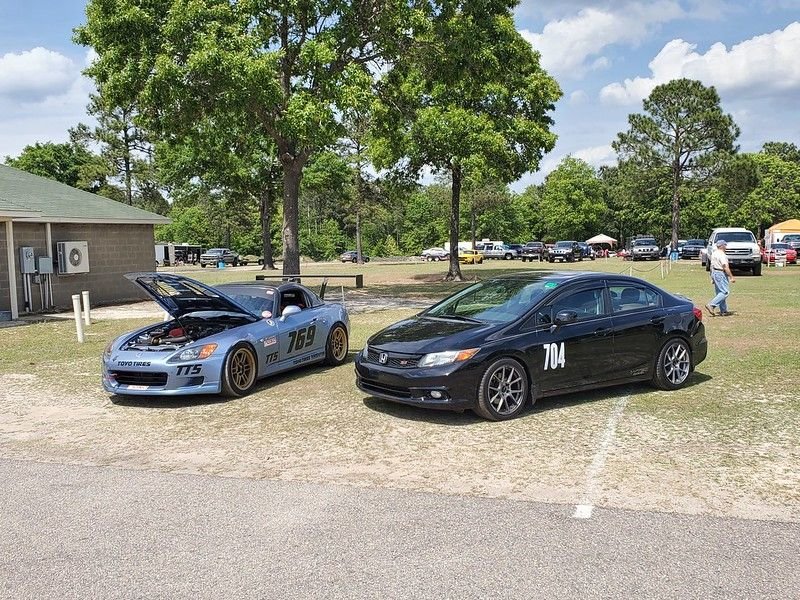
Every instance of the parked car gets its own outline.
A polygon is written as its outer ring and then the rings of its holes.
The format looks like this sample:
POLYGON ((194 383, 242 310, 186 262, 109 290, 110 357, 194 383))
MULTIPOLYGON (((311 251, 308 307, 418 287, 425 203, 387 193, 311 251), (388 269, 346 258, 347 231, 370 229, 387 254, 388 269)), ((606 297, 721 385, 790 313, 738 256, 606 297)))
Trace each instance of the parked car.
POLYGON ((797 264, 797 251, 788 244, 781 242, 772 244, 769 250, 762 248, 761 253, 762 264, 774 264, 777 262, 784 262, 787 264, 797 264))
POLYGON ((488 245, 483 245, 480 251, 486 259, 497 259, 512 260, 518 257, 519 253, 505 244, 486 244, 488 245))
POLYGON ((760 276, 762 271, 761 250, 753 233, 745 228, 735 227, 727 227, 725 228, 716 228, 712 231, 707 243, 707 247, 701 252, 701 262, 707 271, 710 271, 710 256, 714 249, 717 241, 723 239, 727 242, 726 253, 730 268, 735 269, 750 270, 754 276, 760 276))
POLYGON ((642 237, 632 241, 630 248, 630 253, 632 261, 643 260, 658 260, 660 257, 660 249, 655 239, 656 238, 642 237))
POLYGON ((153 298, 173 318, 121 335, 108 345, 102 356, 102 386, 110 393, 122 395, 153 395, 218 394, 241 396, 247 394, 259 378, 317 362, 338 366, 348 358, 349 316, 341 304, 326 302, 309 289, 296 283, 269 284, 260 282, 229 284, 212 287, 182 276, 162 273, 130 273, 125 276, 153 298))
POLYGON ((239 254, 227 248, 212 248, 201 254, 199 259, 200 265, 204 268, 209 265, 216 266, 221 262, 223 262, 227 265, 236 266, 239 264, 239 254))
POLYGON ((679 255, 681 259, 686 259, 699 258, 702 250, 706 247, 706 241, 702 239, 689 239, 683 246, 680 251, 679 255))
MULTIPOLYGON (((357 251, 352 250, 350 251, 346 251, 341 254, 339 258, 343 263, 347 262, 358 263, 358 258, 357 251)), ((370 257, 362 253, 362 259, 364 263, 370 262, 370 257)))
POLYGON ((659 389, 672 390, 685 386, 695 367, 707 357, 707 344, 701 310, 686 298, 672 294, 638 278, 606 273, 555 272, 522 272, 479 282, 459 291, 417 315, 394 324, 371 336, 361 353, 356 356, 356 380, 358 388, 372 396, 414 406, 456 410, 470 409, 489 420, 504 420, 518 416, 538 398, 634 381, 649 381, 659 389))
POLYGON ((465 249, 459 251, 459 263, 470 264, 482 264, 484 259, 484 255, 477 251, 465 249))
POLYGON ((544 258, 546 251, 545 245, 541 242, 537 241, 530 241, 524 245, 520 253, 520 257, 523 262, 537 260, 541 261, 544 258))
POLYGON ((596 258, 596 253, 594 249, 588 244, 584 242, 578 242, 581 252, 581 258, 585 258, 594 261, 596 258))
POLYGON ((517 252, 517 256, 521 256, 522 251, 524 246, 522 244, 514 243, 508 243, 510 244, 506 244, 509 248, 516 251, 517 252))
POLYGON ((557 241, 555 245, 549 251, 548 256, 548 260, 551 264, 556 261, 571 262, 582 260, 582 253, 577 241, 557 241))
POLYGON ((800 252, 800 234, 786 234, 781 241, 789 245, 793 249, 798 252, 800 252))
POLYGON ((450 253, 443 248, 439 247, 432 247, 434 248, 429 248, 421 252, 421 257, 428 261, 433 261, 438 260, 440 261, 449 259, 450 253))

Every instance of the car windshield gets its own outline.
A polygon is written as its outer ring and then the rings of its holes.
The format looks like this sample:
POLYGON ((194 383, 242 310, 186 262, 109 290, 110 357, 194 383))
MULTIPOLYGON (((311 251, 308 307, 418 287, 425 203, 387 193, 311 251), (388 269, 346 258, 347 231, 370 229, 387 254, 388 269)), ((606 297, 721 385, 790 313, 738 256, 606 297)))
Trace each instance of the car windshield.
POLYGON ((222 254, 224 253, 224 249, 216 248, 212 248, 207 251, 207 254, 222 254))
POLYGON ((705 240, 697 239, 691 239, 693 240, 688 240, 685 245, 694 245, 705 246, 706 244, 705 240))
POLYGON ((772 244, 772 246, 773 250, 774 249, 784 250, 789 248, 789 245, 785 243, 776 243, 772 244))
POLYGON ((642 239, 638 240, 635 240, 633 245, 636 246, 652 246, 656 245, 656 243, 654 239, 642 239))
POLYGON ((500 323, 510 322, 522 316, 540 300, 557 283, 544 279, 531 280, 507 279, 500 279, 476 283, 425 311, 422 316, 446 318, 468 318, 483 322, 500 323))
POLYGON ((556 243, 555 247, 558 248, 568 248, 572 247, 573 242, 569 241, 560 241, 556 243))
POLYGON ((800 234, 788 234, 790 235, 785 235, 783 239, 784 242, 796 241, 800 241, 800 234))
POLYGON ((734 242, 755 243, 755 238, 753 234, 747 230, 743 232, 724 232, 717 234, 716 241, 723 239, 727 242, 734 242))

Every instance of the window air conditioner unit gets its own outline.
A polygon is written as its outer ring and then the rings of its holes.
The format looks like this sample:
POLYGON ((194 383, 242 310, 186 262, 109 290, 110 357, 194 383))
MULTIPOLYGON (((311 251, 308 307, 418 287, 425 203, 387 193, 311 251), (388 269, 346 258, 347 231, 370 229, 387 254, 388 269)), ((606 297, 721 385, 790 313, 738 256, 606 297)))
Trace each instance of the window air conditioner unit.
POLYGON ((63 274, 84 273, 89 272, 88 242, 84 241, 66 241, 57 243, 58 270, 59 274, 63 274))

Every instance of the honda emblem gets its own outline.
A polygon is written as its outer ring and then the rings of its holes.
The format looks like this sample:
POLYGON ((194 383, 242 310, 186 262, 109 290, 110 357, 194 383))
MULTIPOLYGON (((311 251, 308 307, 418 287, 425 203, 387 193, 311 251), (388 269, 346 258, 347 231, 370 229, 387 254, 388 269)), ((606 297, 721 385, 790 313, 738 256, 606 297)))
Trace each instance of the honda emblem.
POLYGON ((384 352, 381 352, 379 356, 379 363, 382 364, 386 364, 388 361, 388 354, 384 352))

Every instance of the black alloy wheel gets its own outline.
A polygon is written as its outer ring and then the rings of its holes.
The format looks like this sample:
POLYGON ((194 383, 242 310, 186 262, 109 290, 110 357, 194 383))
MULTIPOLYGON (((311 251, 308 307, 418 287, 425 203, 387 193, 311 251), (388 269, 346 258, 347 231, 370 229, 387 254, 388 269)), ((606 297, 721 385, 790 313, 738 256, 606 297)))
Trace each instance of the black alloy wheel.
POLYGON ((524 409, 528 399, 529 387, 527 375, 523 366, 516 360, 509 358, 504 358, 495 361, 485 371, 478 388, 477 399, 478 403, 474 410, 478 415, 493 421, 507 420, 519 416, 524 409))

